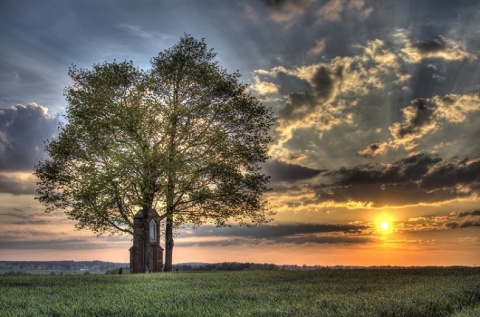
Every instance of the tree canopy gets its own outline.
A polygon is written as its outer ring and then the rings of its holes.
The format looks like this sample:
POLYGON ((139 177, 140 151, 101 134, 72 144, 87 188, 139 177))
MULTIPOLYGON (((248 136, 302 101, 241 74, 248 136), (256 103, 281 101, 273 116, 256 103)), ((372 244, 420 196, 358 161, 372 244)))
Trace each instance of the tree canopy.
POLYGON ((166 255, 165 270, 171 270, 173 247, 173 226, 189 223, 196 225, 207 223, 223 226, 233 222, 243 225, 255 225, 267 222, 271 212, 262 196, 267 190, 268 177, 262 173, 259 164, 267 159, 267 147, 271 141, 269 131, 275 120, 271 112, 249 93, 248 86, 240 81, 238 72, 230 74, 215 61, 215 52, 204 43, 186 34, 178 43, 152 59, 152 68, 146 71, 136 68, 131 61, 109 62, 93 65, 92 69, 72 67, 68 72, 74 83, 64 90, 68 105, 65 116, 67 124, 60 127, 59 137, 47 143, 46 148, 49 158, 35 165, 35 173, 38 178, 37 199, 46 205, 46 211, 64 210, 70 219, 77 220, 77 227, 93 230, 96 234, 113 233, 132 233, 132 216, 141 209, 147 218, 150 210, 155 209, 166 224, 166 255))

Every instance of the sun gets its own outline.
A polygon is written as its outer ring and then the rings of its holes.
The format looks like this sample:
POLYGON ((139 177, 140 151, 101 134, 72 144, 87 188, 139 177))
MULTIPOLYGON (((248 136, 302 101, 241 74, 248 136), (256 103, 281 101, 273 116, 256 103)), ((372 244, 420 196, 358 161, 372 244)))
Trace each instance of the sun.
POLYGON ((380 227, 383 231, 387 231, 388 230, 390 226, 388 222, 386 221, 382 221, 380 225, 380 227))
POLYGON ((383 213, 378 215, 377 215, 374 220, 375 230, 377 233, 381 233, 383 235, 392 233, 396 230, 394 229, 396 221, 393 215, 387 213, 383 213))

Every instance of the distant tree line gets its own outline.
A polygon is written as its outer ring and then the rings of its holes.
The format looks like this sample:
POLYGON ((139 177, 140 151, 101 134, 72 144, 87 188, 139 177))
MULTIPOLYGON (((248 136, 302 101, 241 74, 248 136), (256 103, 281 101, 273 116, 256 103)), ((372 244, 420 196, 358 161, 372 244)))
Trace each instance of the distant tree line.
POLYGON ((292 265, 279 265, 264 263, 251 263, 247 262, 243 263, 237 262, 223 262, 221 263, 186 263, 176 264, 173 266, 175 271, 179 272, 198 271, 266 271, 289 270, 317 270, 327 268, 323 266, 310 266, 302 265, 304 266, 292 265))
POLYGON ((0 261, 0 270, 12 271, 15 270, 20 271, 25 270, 64 271, 80 271, 103 272, 116 269, 129 267, 127 263, 118 263, 98 261, 0 261))

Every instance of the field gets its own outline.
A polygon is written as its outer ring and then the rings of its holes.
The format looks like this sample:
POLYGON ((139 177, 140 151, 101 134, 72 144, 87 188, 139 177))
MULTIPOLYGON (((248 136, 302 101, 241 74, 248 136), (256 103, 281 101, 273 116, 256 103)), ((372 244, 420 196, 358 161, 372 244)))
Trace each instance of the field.
POLYGON ((480 316, 480 268, 439 268, 435 269, 414 269, 287 271, 262 271, 183 273, 162 273, 143 275, 128 274, 124 275, 0 275, 0 316, 410 316, 480 316))

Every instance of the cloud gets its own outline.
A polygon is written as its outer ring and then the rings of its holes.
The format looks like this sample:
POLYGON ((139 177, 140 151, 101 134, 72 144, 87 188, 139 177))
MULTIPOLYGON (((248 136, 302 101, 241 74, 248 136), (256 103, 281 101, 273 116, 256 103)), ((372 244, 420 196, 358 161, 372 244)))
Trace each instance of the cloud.
POLYGON ((480 227, 480 209, 475 209, 468 211, 463 211, 455 212, 451 213, 449 219, 452 220, 444 224, 447 228, 455 229, 460 228, 476 227, 480 227))
POLYGON ((412 142, 416 139, 435 129, 437 123, 434 117, 436 106, 425 99, 415 99, 408 106, 402 109, 405 120, 401 123, 395 123, 390 127, 390 131, 397 144, 404 144, 407 149, 412 149, 417 145, 412 142))
POLYGON ((266 225, 253 227, 225 227, 203 226, 193 230, 189 231, 189 235, 195 237, 217 236, 232 237, 241 237, 264 238, 279 237, 303 234, 314 234, 338 232, 347 233, 357 233, 369 227, 364 225, 346 224, 295 224, 266 225))
MULTIPOLYGON (((58 122, 58 118, 49 115, 46 107, 32 103, 26 106, 22 105, 16 105, 9 108, 4 108, 0 109, 0 171, 31 171, 36 163, 44 156, 44 141, 53 138, 57 135, 58 122)), ((5 179, 1 180, 4 184, 5 179)))
POLYGON ((188 245, 215 246, 219 246, 251 244, 276 244, 280 243, 295 244, 326 244, 343 243, 354 244, 370 242, 372 239, 361 234, 370 227, 365 225, 351 224, 283 224, 279 225, 272 225, 247 228, 243 227, 216 228, 212 226, 205 226, 192 230, 187 230, 182 233, 177 241, 183 246, 188 245))
POLYGON ((461 228, 476 227, 480 227, 480 221, 467 221, 463 222, 450 222, 445 224, 446 227, 449 228, 454 229, 461 228))
POLYGON ((437 108, 438 116, 450 122, 455 123, 461 123, 465 121, 471 112, 480 111, 479 105, 480 103, 480 94, 467 94, 463 95, 455 94, 451 94, 444 96, 437 96, 433 97, 433 102, 437 108))
POLYGON ((438 36, 430 40, 411 41, 407 43, 405 48, 401 49, 405 56, 405 60, 411 63, 417 63, 425 59, 437 58, 454 61, 466 61, 471 62, 477 59, 476 55, 466 50, 466 48, 460 43, 442 36, 438 36))
POLYGON ((368 18, 373 11, 373 7, 365 7, 365 0, 331 0, 326 3, 316 12, 316 16, 320 18, 320 22, 342 22, 342 17, 346 12, 354 15, 363 19, 368 18))
POLYGON ((370 16, 374 9, 371 7, 366 7, 365 4, 365 0, 351 0, 349 4, 348 3, 348 8, 351 10, 358 12, 362 18, 366 18, 370 16))
POLYGON ((318 175, 323 171, 305 167, 298 165, 290 164, 286 163, 276 160, 270 160, 262 165, 262 168, 267 175, 271 176, 271 181, 284 181, 291 182, 301 180, 309 179, 318 175))
MULTIPOLYGON (((262 0, 269 11, 269 19, 278 23, 282 23, 290 27, 294 22, 303 18, 302 24, 308 21, 314 21, 314 28, 320 24, 329 23, 336 23, 341 22, 345 15, 348 19, 363 20, 369 17, 374 10, 373 7, 366 5, 365 0, 331 0, 327 1, 305 0, 262 0)), ((244 10, 249 17, 253 16, 252 8, 244 5, 244 10)))
POLYGON ((306 53, 309 55, 319 55, 324 52, 326 45, 325 39, 315 40, 315 45, 306 53))
POLYGON ((365 149, 358 152, 357 154, 363 157, 372 158, 385 153, 388 148, 395 148, 402 146, 408 151, 415 149, 418 145, 417 141, 426 135, 431 134, 444 127, 444 123, 460 124, 467 120, 470 113, 480 111, 478 105, 480 102, 480 94, 467 94, 465 95, 453 94, 442 96, 435 96, 431 98, 420 98, 412 100, 407 106, 402 109, 404 120, 401 122, 395 122, 389 128, 392 138, 386 141, 378 141, 368 145, 365 149))
POLYGON ((136 36, 142 38, 146 40, 158 39, 163 40, 168 39, 170 36, 166 34, 159 32, 153 31, 149 31, 144 28, 141 26, 137 25, 123 24, 119 24, 117 27, 122 30, 124 30, 134 36, 136 36))
POLYGON ((357 153, 359 156, 369 158, 373 158, 377 156, 378 155, 385 153, 387 149, 388 143, 384 142, 376 142, 369 145, 365 149, 358 152, 357 153))
POLYGON ((253 83, 251 88, 259 94, 260 96, 265 97, 268 95, 275 94, 279 92, 279 88, 275 83, 267 82, 261 80, 261 77, 265 72, 261 70, 256 70, 258 71, 254 71, 252 77, 253 83))
POLYGON ((331 22, 340 22, 341 20, 341 13, 342 13, 344 9, 344 5, 343 0, 330 0, 330 1, 320 8, 320 9, 317 13, 318 16, 326 21, 331 22))
POLYGON ((479 194, 480 186, 480 159, 447 162, 438 157, 431 156, 426 154, 418 154, 386 165, 376 164, 361 165, 351 168, 343 168, 323 175, 331 176, 332 183, 324 183, 310 186, 316 194, 314 199, 310 200, 308 204, 325 205, 338 204, 348 208, 349 206, 374 207, 440 204, 454 200, 466 198, 479 194))
POLYGON ((475 192, 480 188, 480 158, 472 160, 466 160, 451 162, 442 162, 431 167, 428 172, 423 175, 421 183, 421 187, 427 190, 432 191, 443 189, 450 189, 450 190, 468 194, 475 192))
POLYGON ((191 241, 178 241, 177 239, 176 245, 184 247, 225 247, 261 245, 266 245, 272 247, 277 247, 287 244, 298 246, 301 245, 313 245, 317 244, 340 245, 338 244, 347 245, 369 244, 375 240, 370 237, 364 236, 353 236, 331 235, 320 236, 310 235, 304 236, 290 236, 277 239, 264 239, 242 238, 229 238, 217 240, 191 241))
POLYGON ((459 218, 470 216, 480 216, 480 209, 474 209, 476 210, 466 211, 461 211, 456 214, 459 218))
POLYGON ((433 231, 459 229, 480 226, 480 210, 476 209, 477 210, 452 212, 446 216, 439 215, 415 217, 409 218, 402 222, 396 224, 399 231, 406 232, 433 231))
POLYGON ((286 22, 290 22, 295 19, 303 15, 306 11, 308 7, 312 4, 313 0, 263 0, 264 3, 270 11, 270 19, 276 22, 282 23, 286 22))
POLYGON ((6 212, 0 212, 0 217, 6 217, 12 219, 17 219, 28 220, 30 217, 30 215, 27 215, 24 210, 17 208, 12 208, 12 211, 6 212))
POLYGON ((34 239, 12 239, 8 237, 0 236, 0 249, 29 250, 33 249, 38 250, 88 250, 107 249, 112 247, 112 243, 92 243, 92 240, 87 238, 85 239, 56 239, 52 240, 34 239))
POLYGON ((397 184, 403 182, 416 182, 422 179, 422 177, 428 173, 432 167, 441 162, 443 160, 424 154, 420 154, 406 158, 388 165, 366 165, 360 166, 350 169, 344 168, 330 173, 333 177, 338 178, 338 185, 347 186, 363 184, 397 184))
POLYGON ((27 195, 31 195, 36 193, 36 181, 34 177, 29 173, 0 173, 0 193, 7 193, 15 195, 21 195, 25 194, 27 195))
POLYGON ((270 154, 275 158, 286 161, 292 154, 285 148, 285 144, 294 137, 295 133, 302 129, 309 129, 321 133, 342 125, 353 125, 355 108, 363 98, 372 99, 378 95, 377 104, 392 91, 400 90, 410 77, 402 71, 400 58, 381 40, 374 40, 369 42, 364 46, 355 46, 360 54, 353 56, 337 57, 330 61, 287 69, 281 66, 274 67, 268 70, 255 70, 255 88, 258 93, 267 92, 272 95, 263 96, 266 100, 278 105, 279 124, 276 129, 277 135, 277 144, 272 147, 270 154))
MULTIPOLYGON (((429 41, 415 41, 408 38, 409 34, 404 29, 397 29, 388 36, 371 40, 361 45, 352 45, 351 53, 328 60, 295 67, 276 66, 269 69, 259 69, 254 72, 254 90, 261 95, 261 100, 276 109, 279 117, 278 125, 275 129, 275 143, 270 150, 270 154, 273 158, 287 162, 291 162, 289 158, 305 151, 305 147, 300 147, 298 139, 307 135, 318 148, 309 147, 308 152, 313 154, 301 163, 313 167, 314 153, 320 153, 322 144, 314 138, 322 139, 330 133, 341 133, 351 127, 368 128, 368 124, 380 124, 372 119, 378 115, 374 113, 368 116, 370 112, 384 113, 384 118, 396 118, 397 107, 402 106, 403 121, 389 123, 382 128, 384 132, 383 139, 375 139, 364 130, 359 133, 365 141, 364 146, 344 155, 373 158, 399 149, 409 151, 417 150, 423 136, 430 135, 439 131, 447 133, 442 123, 462 123, 471 112, 478 110, 478 94, 472 93, 473 89, 467 94, 464 88, 455 89, 458 93, 449 93, 447 87, 454 79, 452 74, 440 87, 436 79, 432 77, 432 68, 421 63, 426 59, 433 58, 442 59, 441 67, 448 73, 459 68, 458 61, 472 62, 476 59, 476 55, 468 51, 460 42, 441 36, 429 41), (418 90, 428 96, 431 90, 433 97, 416 98, 418 90), (411 64, 420 64, 413 68, 411 64), (405 105, 408 97, 411 101, 405 105), (392 109, 389 114, 385 109, 392 109)), ((344 12, 358 8, 366 8, 366 1, 339 1, 333 0, 324 5, 332 6, 331 12, 344 12)), ((307 55, 314 59, 325 50, 325 39, 331 40, 325 37, 304 48, 307 55)), ((464 83, 471 84, 477 78, 472 75, 466 75, 458 70, 458 88, 464 83)))
POLYGON ((128 250, 128 245, 131 240, 131 236, 101 237, 96 237, 76 235, 64 232, 53 232, 47 229, 38 229, 38 224, 43 225, 43 222, 37 224, 37 220, 25 224, 31 224, 35 226, 35 230, 30 227, 25 227, 12 231, 4 231, 0 233, 0 249, 33 250, 89 250, 108 249, 114 246, 124 246, 126 251, 128 250))

